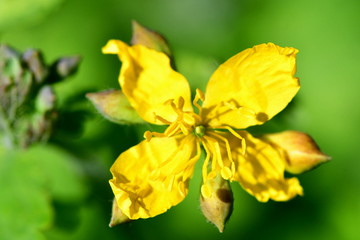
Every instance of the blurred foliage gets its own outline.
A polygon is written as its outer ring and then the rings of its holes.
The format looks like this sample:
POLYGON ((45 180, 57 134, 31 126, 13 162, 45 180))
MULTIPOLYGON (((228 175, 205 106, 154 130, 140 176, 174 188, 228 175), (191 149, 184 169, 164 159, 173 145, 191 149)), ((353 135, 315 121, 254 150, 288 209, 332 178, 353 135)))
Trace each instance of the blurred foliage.
POLYGON ((80 59, 78 56, 60 58, 51 65, 47 65, 44 61, 41 51, 33 49, 29 49, 23 53, 19 53, 14 49, 4 44, 0 46, 0 144, 8 148, 13 148, 20 147, 25 148, 36 142, 46 142, 52 134, 54 121, 58 118, 57 99, 56 95, 53 90, 53 84, 66 78, 73 74, 77 69, 80 59))
MULTIPOLYGON (((360 2, 355 0, 299 1, 271 0, 200 0, 196 1, 138 0, 131 1, 119 0, 92 1, 76 0, 54 3, 50 14, 44 14, 38 8, 31 17, 17 15, 17 10, 5 10, 0 0, 0 26, 0 40, 22 49, 33 47, 42 49, 50 61, 67 54, 80 54, 83 59, 81 69, 72 80, 59 83, 54 87, 59 99, 59 108, 76 114, 65 115, 57 124, 55 135, 51 138, 52 146, 42 146, 28 152, 1 152, 0 197, 0 239, 6 239, 97 239, 232 239, 236 238, 249 239, 335 239, 356 240, 360 238, 358 227, 360 208, 359 141, 360 100, 358 93, 360 82, 358 71, 360 48, 360 35, 357 24, 360 20, 360 2), (302 90, 287 109, 267 124, 253 129, 256 133, 273 132, 289 129, 307 132, 314 138, 324 152, 332 157, 332 162, 299 176, 305 191, 305 196, 286 203, 259 203, 233 183, 234 211, 223 234, 219 234, 216 228, 206 222, 200 211, 198 193, 201 179, 197 168, 187 199, 182 203, 156 218, 132 222, 110 229, 107 224, 110 219, 112 194, 107 182, 110 177, 108 169, 119 154, 142 139, 142 133, 150 127, 145 125, 123 127, 103 120, 85 99, 85 92, 95 92, 103 89, 118 88, 117 79, 120 65, 114 56, 103 56, 100 49, 111 38, 130 40, 132 19, 163 33, 170 43, 178 70, 189 79, 192 89, 198 87, 203 90, 213 70, 222 62, 239 51, 257 44, 270 41, 282 46, 291 46, 299 49, 297 76, 301 79, 302 90), (41 158, 51 161, 59 150, 63 165, 78 166, 66 168, 73 177, 69 186, 76 182, 82 194, 74 194, 71 187, 68 193, 74 197, 66 203, 58 199, 67 193, 56 193, 46 180, 51 174, 41 158), (23 202, 22 194, 28 193, 28 189, 32 189, 29 201, 23 202), (22 180, 29 175, 36 175, 32 180, 22 180), (11 22, 3 20, 4 16, 11 16, 11 22), (18 236, 9 235, 9 231, 18 232, 18 236), (30 216, 34 221, 26 221, 25 216, 30 216), (19 218, 19 212, 23 213, 24 219, 19 218), (26 233, 36 237, 26 238, 26 233), (31 163, 25 159, 35 159, 31 163)), ((16 1, 5 2, 23 2, 22 6, 36 5, 39 1, 16 1)), ((55 177, 62 182, 61 172, 52 168, 55 177)))
POLYGON ((45 18, 54 8, 58 7, 63 0, 33 0, 29 1, 25 0, 0 0, 0 33, 5 30, 17 25, 22 24, 27 24, 31 23, 33 24, 45 18))
MULTIPOLYGON (((74 162, 69 154, 62 150, 53 146, 35 146, 26 151, 4 150, 0 151, 0 180, 1 184, 0 193, 0 210, 1 214, 0 219, 0 235, 2 239, 45 239, 42 230, 47 229, 54 221, 55 213, 52 206, 54 202, 59 202, 64 206, 61 210, 69 206, 79 204, 85 197, 88 191, 81 168, 74 162)), ((69 212, 71 218, 75 217, 77 209, 72 209, 76 211, 69 212)))

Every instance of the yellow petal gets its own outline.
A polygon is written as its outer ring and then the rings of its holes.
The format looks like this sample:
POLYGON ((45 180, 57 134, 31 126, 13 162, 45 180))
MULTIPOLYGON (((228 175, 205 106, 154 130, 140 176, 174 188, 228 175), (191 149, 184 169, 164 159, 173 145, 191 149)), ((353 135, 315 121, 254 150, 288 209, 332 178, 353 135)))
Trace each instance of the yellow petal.
POLYGON ((119 82, 124 93, 131 104, 145 121, 155 124, 164 124, 155 120, 155 114, 171 122, 175 120, 177 115, 168 103, 170 99, 177 101, 181 97, 185 100, 184 107, 184 111, 193 111, 190 99, 190 89, 187 80, 180 74, 172 69, 170 65, 170 61, 166 54, 153 50, 141 45, 129 46, 123 42, 118 40, 110 40, 103 49, 103 53, 117 54, 122 62, 122 65, 119 77, 119 82))
MULTIPOLYGON (((269 144, 259 139, 252 137, 248 132, 245 137, 247 147, 245 156, 241 156, 241 149, 237 150, 233 147, 232 150, 237 152, 238 158, 234 180, 239 181, 243 188, 248 192, 257 198, 258 201, 265 202, 271 199, 278 201, 286 201, 298 195, 302 195, 303 190, 302 189, 297 178, 284 178, 284 174, 285 166, 284 161, 278 151, 269 144)), ((244 137, 244 132, 242 134, 244 137)))
POLYGON ((200 147, 194 135, 183 136, 158 138, 152 138, 149 142, 145 140, 121 154, 111 168, 113 179, 110 180, 110 184, 114 193, 119 209, 131 219, 146 218, 153 217, 166 211, 183 200, 187 194, 188 190, 188 181, 193 173, 194 166, 200 155, 200 147))
POLYGON ((234 56, 221 65, 214 73, 208 83, 203 104, 203 116, 208 125, 213 126, 227 125, 237 128, 243 129, 249 126, 261 124, 270 119, 279 112, 285 108, 295 95, 300 87, 298 79, 293 76, 296 70, 295 63, 295 56, 298 51, 297 49, 287 47, 283 48, 271 43, 258 45, 245 50, 234 56))

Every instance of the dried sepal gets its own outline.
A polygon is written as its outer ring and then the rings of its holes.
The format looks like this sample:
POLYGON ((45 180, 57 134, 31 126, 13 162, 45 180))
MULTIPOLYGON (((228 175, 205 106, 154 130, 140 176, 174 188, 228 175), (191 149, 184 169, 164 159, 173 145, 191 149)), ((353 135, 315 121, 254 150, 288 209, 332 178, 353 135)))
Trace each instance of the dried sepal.
POLYGON ((285 160, 285 168, 287 172, 294 174, 299 174, 312 169, 317 166, 332 159, 327 154, 322 153, 320 149, 314 140, 308 135, 302 132, 296 131, 286 131, 278 133, 268 134, 263 136, 263 139, 271 143, 275 147, 282 153, 285 160))
POLYGON ((44 58, 42 54, 39 50, 34 49, 30 49, 25 52, 24 53, 22 57, 24 62, 25 62, 35 77, 36 83, 41 84, 49 74, 49 70, 44 61, 44 58))
POLYGON ((109 225, 109 227, 113 227, 119 224, 121 224, 130 221, 130 220, 119 208, 115 198, 114 198, 112 206, 112 214, 111 219, 109 225))
POLYGON ((212 223, 217 227, 220 232, 223 232, 226 222, 229 218, 232 212, 233 204, 233 196, 232 191, 230 185, 228 181, 223 179, 220 175, 214 178, 207 181, 207 185, 211 188, 211 193, 210 197, 206 197, 201 193, 200 200, 200 205, 202 212, 206 219, 212 223))
POLYGON ((163 52, 166 54, 170 57, 171 56, 171 52, 168 44, 165 38, 160 34, 145 27, 141 25, 138 22, 134 21, 132 23, 133 32, 131 42, 132 45, 137 45, 137 44, 146 46, 147 47, 158 51, 163 52))
POLYGON ((76 73, 77 70, 81 61, 81 57, 76 55, 72 56, 68 56, 57 59, 57 60, 51 65, 50 70, 51 68, 50 75, 47 80, 47 83, 55 83, 60 81, 76 73))
POLYGON ((86 96, 93 104, 96 108, 102 115, 104 117, 110 121, 120 124, 142 123, 144 122, 140 117, 135 110, 130 104, 126 97, 121 90, 106 90, 101 92, 93 93, 87 93, 86 96))

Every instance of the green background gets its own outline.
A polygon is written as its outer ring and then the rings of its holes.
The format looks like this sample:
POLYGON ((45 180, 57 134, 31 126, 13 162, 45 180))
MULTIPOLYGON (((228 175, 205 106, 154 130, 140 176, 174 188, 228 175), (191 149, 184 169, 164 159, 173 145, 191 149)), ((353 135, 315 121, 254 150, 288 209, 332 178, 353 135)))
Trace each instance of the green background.
POLYGON ((277 0, 266 1, 254 0, 134 0, 130 1, 118 0, 89 1, 85 0, 0 0, 0 42, 9 44, 22 51, 28 48, 39 48, 43 50, 47 61, 51 62, 61 56, 79 54, 83 59, 78 72, 74 77, 56 85, 60 108, 70 112, 59 125, 68 131, 57 131, 49 145, 37 147, 26 152, 1 152, 0 186, 3 190, 0 202, 0 239, 225 239, 346 239, 360 239, 360 163, 359 159, 360 85, 360 27, 360 2, 355 0, 305 0, 299 1, 277 0), (202 216, 198 201, 200 174, 198 170, 190 186, 190 193, 184 201, 164 214, 151 219, 139 220, 112 228, 107 226, 110 217, 112 196, 107 180, 111 177, 108 169, 120 153, 141 140, 143 131, 150 126, 120 126, 104 120, 84 97, 85 93, 118 87, 117 80, 120 64, 116 57, 102 54, 101 49, 109 39, 120 39, 129 42, 131 35, 131 20, 136 20, 140 23, 162 33, 170 42, 179 71, 187 77, 192 87, 204 87, 213 70, 223 61, 244 49, 265 42, 273 42, 281 46, 291 46, 300 50, 297 60, 297 74, 303 87, 289 108, 257 131, 300 130, 311 134, 324 152, 332 157, 332 161, 312 171, 299 176, 306 195, 284 203, 260 203, 243 191, 237 183, 232 184, 235 200, 233 214, 222 234, 202 216))

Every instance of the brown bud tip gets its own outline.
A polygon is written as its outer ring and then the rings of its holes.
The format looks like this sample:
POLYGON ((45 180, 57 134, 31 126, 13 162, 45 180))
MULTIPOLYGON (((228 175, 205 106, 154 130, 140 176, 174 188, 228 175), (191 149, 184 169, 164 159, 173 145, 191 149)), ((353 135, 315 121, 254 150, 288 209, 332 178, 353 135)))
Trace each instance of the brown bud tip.
POLYGON ((130 221, 130 220, 121 210, 118 206, 115 198, 114 198, 112 206, 112 214, 111 219, 109 225, 109 227, 113 227, 119 224, 121 224, 130 221))
POLYGON ((200 199, 200 205, 202 212, 206 219, 212 223, 217 227, 220 232, 223 232, 226 222, 229 218, 232 212, 233 200, 233 195, 229 183, 218 175, 216 178, 208 180, 206 184, 208 189, 211 191, 211 195, 209 197, 205 197, 202 193, 200 199))
POLYGON ((1 60, 11 58, 17 58, 19 57, 19 53, 16 50, 9 46, 5 44, 0 44, 0 58, 1 60))
POLYGON ((119 124, 138 123, 142 123, 144 122, 140 117, 135 110, 130 104, 126 97, 121 90, 108 90, 95 93, 87 93, 86 96, 93 104, 100 113, 106 118, 111 121, 119 124))
POLYGON ((63 78, 67 77, 75 73, 81 60, 80 56, 74 56, 70 57, 64 57, 58 60, 56 66, 57 73, 63 78))
POLYGON ((24 62, 26 62, 29 68, 34 75, 37 83, 42 83, 45 78, 48 74, 48 70, 46 65, 45 65, 42 53, 38 50, 32 49, 30 49, 25 52, 24 51, 23 58, 24 62))
POLYGON ((139 44, 158 51, 163 52, 169 56, 171 56, 171 52, 167 42, 165 38, 160 34, 145 27, 141 25, 135 21, 132 22, 133 33, 131 41, 131 44, 134 45, 139 44))
POLYGON ((294 174, 298 174, 310 170, 319 165, 330 160, 332 158, 322 153, 319 147, 313 139, 308 135, 302 132, 296 131, 285 131, 280 133, 268 134, 264 135, 264 139, 269 142, 274 146, 279 148, 284 155, 285 163, 285 167, 287 171, 294 174))

